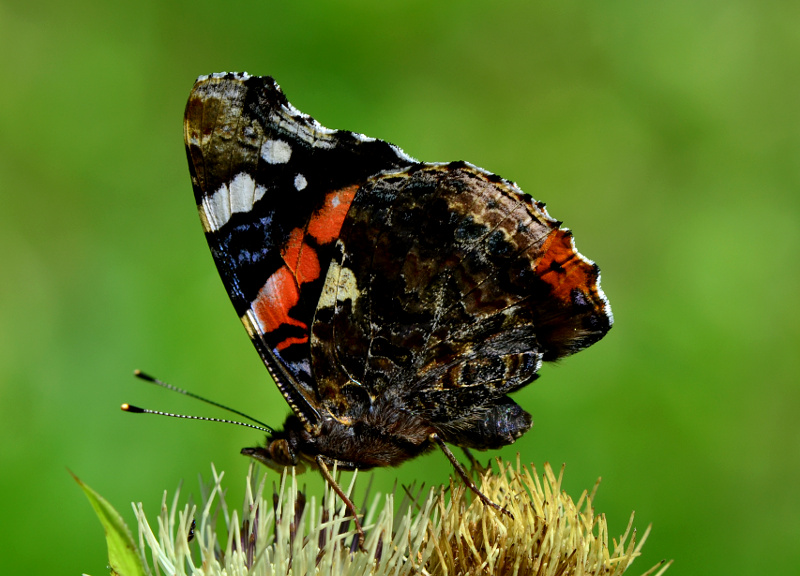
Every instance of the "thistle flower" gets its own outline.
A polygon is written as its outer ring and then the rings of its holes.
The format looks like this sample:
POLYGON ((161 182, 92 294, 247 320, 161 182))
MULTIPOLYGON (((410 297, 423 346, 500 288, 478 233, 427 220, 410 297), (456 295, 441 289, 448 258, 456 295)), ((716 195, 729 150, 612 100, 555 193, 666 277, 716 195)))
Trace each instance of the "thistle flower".
MULTIPOLYGON (((150 557, 152 570, 143 565, 143 573, 177 575, 390 575, 419 574, 430 575, 504 574, 568 575, 622 575, 639 554, 650 530, 649 526, 638 542, 632 515, 625 532, 610 549, 605 515, 596 515, 591 503, 598 485, 590 493, 583 491, 576 504, 561 488, 563 466, 557 477, 547 463, 541 478, 534 467, 520 466, 519 457, 515 466, 497 459, 497 470, 480 470, 481 491, 513 514, 513 519, 486 507, 461 484, 451 480, 449 490, 432 489, 425 495, 408 490, 396 514, 393 494, 375 495, 364 519, 366 541, 359 551, 352 522, 332 489, 328 488, 319 504, 299 491, 294 473, 285 472, 270 504, 265 498, 266 474, 257 483, 255 467, 249 469, 243 512, 229 511, 224 499, 223 476, 212 469, 213 481, 204 492, 202 506, 179 505, 179 490, 168 505, 166 492, 153 528, 140 503, 133 505, 139 527, 138 558, 150 557), (226 529, 224 534, 216 530, 220 513, 226 529)), ((661 562, 642 576, 661 576, 671 563, 661 562)), ((353 492, 355 474, 347 492, 353 492)))

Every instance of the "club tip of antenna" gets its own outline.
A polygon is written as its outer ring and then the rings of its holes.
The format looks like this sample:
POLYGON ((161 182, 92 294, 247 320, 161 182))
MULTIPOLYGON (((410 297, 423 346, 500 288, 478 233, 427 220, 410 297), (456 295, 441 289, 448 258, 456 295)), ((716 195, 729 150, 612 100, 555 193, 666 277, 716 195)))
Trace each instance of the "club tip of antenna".
POLYGON ((121 406, 121 410, 126 412, 137 413, 144 413, 144 410, 135 406, 133 406, 127 403, 123 403, 121 406))
POLYGON ((145 373, 138 369, 135 369, 133 373, 134 376, 141 379, 148 381, 154 382, 155 378, 145 373))

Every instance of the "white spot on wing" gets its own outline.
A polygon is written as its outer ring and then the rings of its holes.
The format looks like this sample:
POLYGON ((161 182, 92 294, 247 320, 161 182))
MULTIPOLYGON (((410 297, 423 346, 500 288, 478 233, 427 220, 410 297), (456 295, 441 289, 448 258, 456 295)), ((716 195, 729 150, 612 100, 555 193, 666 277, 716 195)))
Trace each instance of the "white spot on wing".
POLYGON ((202 206, 208 231, 217 231, 228 222, 233 214, 247 212, 253 209, 254 204, 264 196, 266 190, 263 186, 257 185, 251 176, 245 172, 239 172, 229 184, 224 184, 213 194, 204 198, 202 206))
MULTIPOLYGON (((327 128, 308 115, 299 111, 289 103, 271 114, 269 120, 280 128, 296 136, 297 138, 315 148, 324 149, 335 149, 339 142, 339 131, 327 128)), ((417 161, 395 145, 386 143, 399 159, 407 162, 416 163, 417 161)), ((360 143, 381 142, 380 140, 358 133, 349 132, 360 143)))
POLYGON ((359 296, 359 292, 355 276, 352 270, 348 268, 342 267, 337 262, 331 262, 317 307, 319 308, 330 307, 335 307, 336 303, 345 301, 349 299, 354 304, 359 296))
POLYGON ((300 191, 306 188, 307 184, 306 178, 301 174, 296 174, 294 181, 294 185, 297 190, 300 191))
POLYGON ((229 220, 231 215, 229 198, 227 185, 223 184, 213 195, 204 197, 203 202, 203 208, 208 224, 208 231, 216 231, 229 220))
POLYGON ((246 72, 234 72, 230 73, 226 72, 221 72, 219 73, 214 73, 207 75, 202 75, 197 78, 196 82, 204 81, 210 79, 220 79, 230 74, 234 75, 235 78, 239 80, 248 80, 251 76, 246 72))
POLYGON ((243 172, 236 175, 229 186, 229 193, 231 213, 244 212, 250 210, 254 202, 255 190, 255 181, 247 174, 243 172))
POLYGON ((261 157, 267 162, 271 164, 283 164, 288 163, 292 152, 290 145, 286 142, 282 140, 268 140, 261 146, 261 157))

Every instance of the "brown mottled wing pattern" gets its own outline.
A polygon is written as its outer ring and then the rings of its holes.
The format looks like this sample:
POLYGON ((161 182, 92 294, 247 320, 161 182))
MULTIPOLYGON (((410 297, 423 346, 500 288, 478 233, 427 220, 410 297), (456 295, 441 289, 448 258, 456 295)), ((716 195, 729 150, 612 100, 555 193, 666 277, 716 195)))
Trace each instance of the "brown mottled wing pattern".
POLYGON ((358 418, 359 412, 389 396, 430 419, 445 440, 461 445, 485 448, 507 444, 528 429, 531 418, 505 395, 532 381, 543 360, 555 360, 595 343, 609 330, 613 316, 599 285, 599 269, 575 250, 570 233, 548 215, 545 209, 509 182, 462 162, 445 165, 426 165, 372 178, 357 192, 344 223, 312 325, 311 344, 312 367, 322 403, 336 416, 358 418), (492 420, 506 423, 503 440, 483 428, 492 420))

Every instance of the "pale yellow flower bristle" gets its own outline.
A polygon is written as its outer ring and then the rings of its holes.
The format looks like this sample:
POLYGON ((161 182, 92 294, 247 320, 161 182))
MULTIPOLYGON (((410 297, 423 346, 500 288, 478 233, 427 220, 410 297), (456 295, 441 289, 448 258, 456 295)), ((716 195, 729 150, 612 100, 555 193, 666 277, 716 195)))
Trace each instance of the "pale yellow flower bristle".
MULTIPOLYGON (((396 513, 393 494, 374 496, 363 524, 366 534, 363 550, 354 545, 354 527, 333 491, 328 488, 320 504, 299 492, 293 472, 283 475, 275 504, 264 499, 265 475, 257 484, 254 466, 249 471, 242 519, 237 511, 229 512, 223 501, 222 475, 217 473, 200 509, 178 505, 177 493, 169 507, 165 494, 156 534, 151 528, 140 505, 135 505, 141 550, 147 550, 156 574, 220 575, 224 574, 259 575, 318 574, 342 576, 423 574, 448 576, 474 574, 600 575, 617 576, 623 574, 639 554, 650 528, 637 540, 631 517, 627 531, 610 548, 605 516, 595 514, 592 504, 593 493, 583 492, 576 504, 561 488, 562 468, 557 477, 547 463, 540 479, 535 468, 507 464, 498 459, 496 472, 488 469, 481 472, 481 491, 513 514, 513 519, 485 506, 460 483, 452 482, 449 491, 429 490, 427 497, 406 499, 405 511, 396 513), (227 528, 227 536, 216 534, 217 512, 221 511, 227 528), (196 522, 195 535, 190 545, 188 536, 193 518, 196 522)), ((670 564, 663 562, 647 571, 644 576, 659 576, 670 564)), ((352 492, 355 476, 347 492, 352 492)))
MULTIPOLYGON (((576 503, 561 487, 564 468, 556 476, 549 464, 545 464, 543 477, 539 477, 534 467, 514 466, 497 459, 498 471, 487 470, 482 473, 481 490, 493 501, 503 506, 513 515, 513 519, 488 509, 476 498, 471 498, 463 484, 451 484, 452 496, 447 504, 440 494, 439 507, 442 519, 434 538, 436 553, 426 567, 431 574, 485 574, 600 575, 617 576, 623 574, 639 554, 649 532, 649 526, 637 544, 632 515, 625 533, 610 551, 605 515, 596 515, 592 506, 593 493, 583 492, 576 503)), ((663 574, 669 564, 662 563, 646 571, 645 576, 663 574)))

